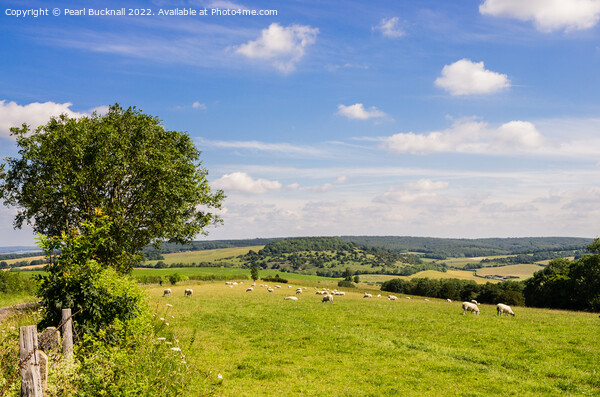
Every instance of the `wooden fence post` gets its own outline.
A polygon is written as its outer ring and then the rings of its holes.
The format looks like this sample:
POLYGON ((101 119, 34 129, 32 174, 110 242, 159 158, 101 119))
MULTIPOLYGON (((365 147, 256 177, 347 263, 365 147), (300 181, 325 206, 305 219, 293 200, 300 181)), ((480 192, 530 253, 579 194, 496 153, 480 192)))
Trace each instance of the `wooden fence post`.
POLYGON ((20 336, 19 342, 20 354, 20 361, 24 363, 20 370, 21 374, 21 396, 30 397, 43 397, 42 381, 40 374, 40 367, 37 347, 37 325, 23 326, 19 328, 20 336))
POLYGON ((63 335, 63 359, 70 361, 73 355, 73 337, 72 326, 71 309, 62 309, 63 335))

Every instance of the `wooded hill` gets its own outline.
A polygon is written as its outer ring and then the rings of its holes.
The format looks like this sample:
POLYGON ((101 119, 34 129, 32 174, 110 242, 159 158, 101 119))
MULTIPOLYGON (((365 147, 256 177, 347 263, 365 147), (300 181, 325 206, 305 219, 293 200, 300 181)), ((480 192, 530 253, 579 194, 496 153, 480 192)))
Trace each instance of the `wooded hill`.
POLYGON ((317 237, 315 238, 294 238, 270 242, 262 249, 257 252, 251 251, 247 254, 239 257, 242 261, 244 267, 258 267, 262 269, 279 269, 283 272, 303 273, 329 277, 341 277, 348 267, 353 274, 381 274, 410 275, 423 270, 433 270, 446 271, 446 265, 425 263, 418 257, 412 254, 395 252, 379 247, 370 247, 343 240, 336 237, 317 237))

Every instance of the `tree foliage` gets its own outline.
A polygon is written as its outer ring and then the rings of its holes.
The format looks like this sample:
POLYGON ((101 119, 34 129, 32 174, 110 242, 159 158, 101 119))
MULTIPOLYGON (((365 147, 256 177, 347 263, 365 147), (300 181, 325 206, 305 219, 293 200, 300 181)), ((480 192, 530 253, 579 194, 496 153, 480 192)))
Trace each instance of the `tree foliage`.
POLYGON ((560 258, 551 261, 547 267, 535 273, 533 277, 527 280, 524 292, 526 300, 528 306, 583 310, 600 311, 600 239, 595 239, 593 243, 588 246, 589 253, 577 260, 571 261, 560 258))
POLYGON ((18 211, 14 223, 17 229, 26 223, 32 226, 35 232, 48 236, 58 236, 91 220, 98 208, 111 219, 111 231, 97 253, 101 263, 114 266, 120 273, 126 273, 141 258, 140 251, 149 244, 166 240, 179 243, 188 242, 208 225, 221 220, 208 210, 220 207, 224 196, 222 191, 212 192, 206 180, 207 172, 201 165, 198 152, 188 134, 165 130, 158 118, 143 113, 135 108, 124 109, 117 104, 109 108, 109 113, 76 119, 63 115, 32 131, 26 124, 11 130, 19 149, 20 158, 8 158, 1 171, 0 195, 5 205, 17 207, 18 211))

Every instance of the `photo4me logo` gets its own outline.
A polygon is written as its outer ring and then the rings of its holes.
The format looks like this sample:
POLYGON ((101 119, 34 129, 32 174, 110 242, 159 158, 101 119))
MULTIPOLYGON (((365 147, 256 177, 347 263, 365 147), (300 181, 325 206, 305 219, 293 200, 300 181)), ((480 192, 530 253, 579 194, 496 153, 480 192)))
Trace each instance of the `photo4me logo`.
POLYGON ((76 9, 62 8, 43 8, 17 9, 5 8, 4 15, 19 18, 36 18, 44 16, 115 16, 278 16, 278 10, 235 9, 203 8, 182 7, 184 8, 160 8, 156 9, 150 8, 121 8, 117 9, 101 8, 80 8, 76 9))

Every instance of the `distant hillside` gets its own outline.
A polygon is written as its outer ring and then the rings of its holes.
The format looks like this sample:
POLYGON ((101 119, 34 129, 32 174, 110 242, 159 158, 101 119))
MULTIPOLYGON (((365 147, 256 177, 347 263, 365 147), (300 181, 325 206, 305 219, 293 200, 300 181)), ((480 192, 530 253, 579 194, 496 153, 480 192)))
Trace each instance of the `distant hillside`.
POLYGON ((352 274, 391 274, 407 276, 423 270, 434 270, 445 271, 447 267, 443 264, 424 263, 416 256, 411 254, 394 252, 380 247, 369 247, 346 241, 336 237, 308 237, 306 238, 294 238, 279 240, 269 243, 262 249, 257 252, 251 251, 247 254, 240 257, 243 267, 251 267, 255 266, 264 269, 279 269, 283 272, 303 273, 329 277, 340 277, 349 269, 352 274))
POLYGON ((425 257, 436 259, 445 259, 449 257, 472 257, 502 255, 527 254, 560 251, 571 251, 571 254, 575 255, 587 252, 586 248, 594 239, 563 237, 543 237, 509 238, 459 239, 398 236, 341 236, 342 240, 364 245, 380 247, 397 252, 418 252, 423 253, 425 257))

